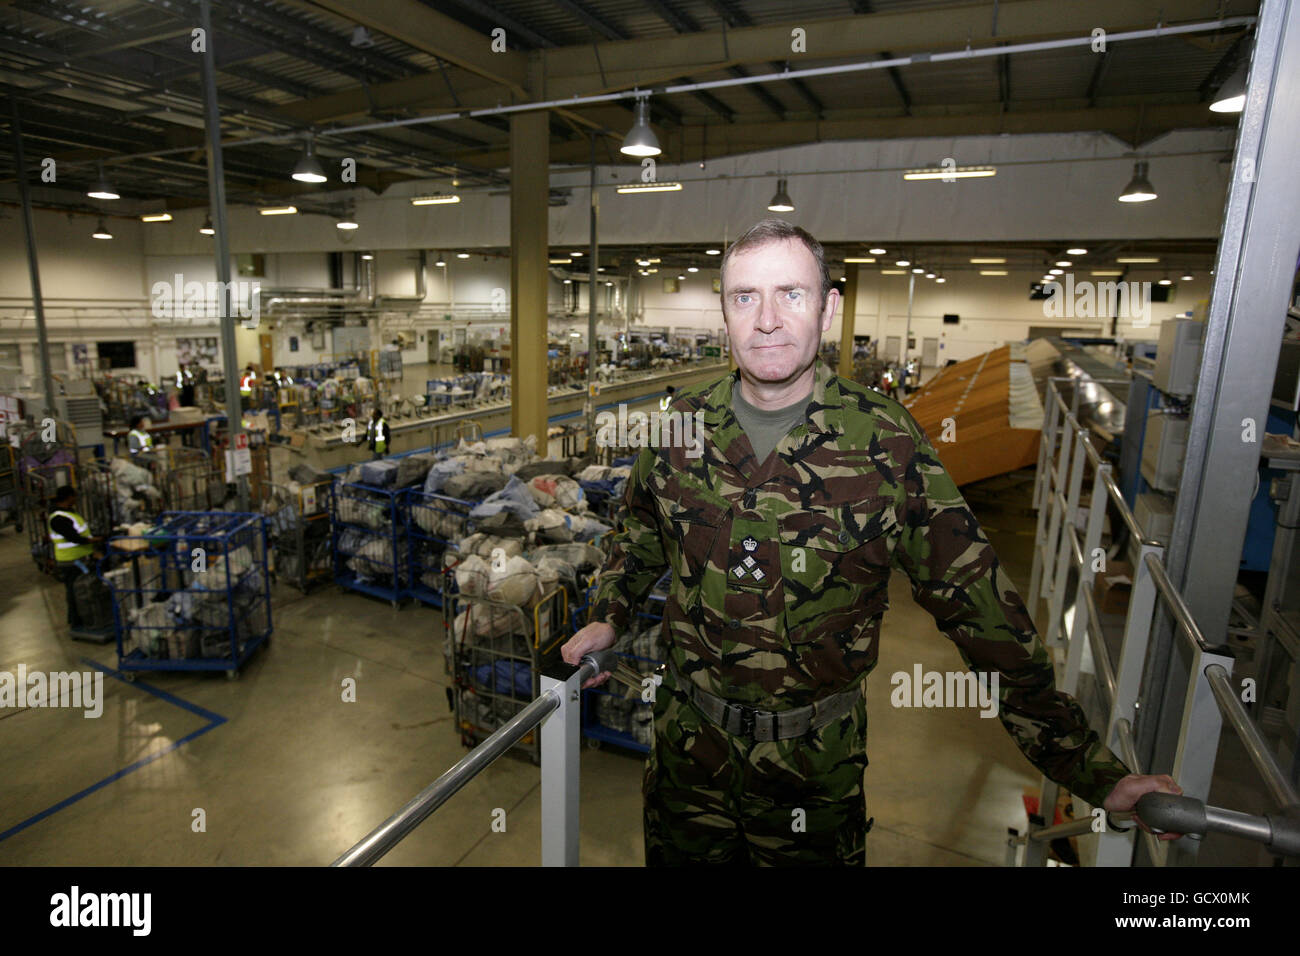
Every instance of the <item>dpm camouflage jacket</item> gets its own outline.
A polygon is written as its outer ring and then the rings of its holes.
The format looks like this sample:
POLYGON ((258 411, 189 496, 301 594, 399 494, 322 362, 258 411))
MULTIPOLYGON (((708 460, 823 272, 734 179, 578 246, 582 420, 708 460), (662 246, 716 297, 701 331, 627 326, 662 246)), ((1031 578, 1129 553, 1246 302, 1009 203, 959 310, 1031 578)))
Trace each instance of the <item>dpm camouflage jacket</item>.
POLYGON ((854 686, 875 666, 891 568, 897 566, 909 576, 915 601, 933 616, 971 670, 998 673, 999 718, 1033 765, 1095 806, 1128 771, 1089 727, 1076 700, 1055 690, 1053 667, 1021 599, 923 430, 896 400, 841 378, 819 360, 806 420, 784 437, 766 463, 759 463, 731 407, 740 372, 686 391, 673 402, 671 411, 700 416, 702 448, 648 447, 639 454, 627 483, 622 523, 600 577, 590 620, 609 622, 620 634, 664 570, 672 570, 663 634, 669 660, 679 674, 715 695, 768 711, 798 707, 854 686))

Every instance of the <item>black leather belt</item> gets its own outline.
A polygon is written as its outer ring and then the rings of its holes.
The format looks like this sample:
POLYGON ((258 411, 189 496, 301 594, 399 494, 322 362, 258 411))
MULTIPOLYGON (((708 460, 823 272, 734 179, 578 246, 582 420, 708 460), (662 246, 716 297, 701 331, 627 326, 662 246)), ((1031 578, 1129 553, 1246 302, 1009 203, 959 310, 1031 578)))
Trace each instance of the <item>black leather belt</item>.
POLYGON ((707 719, 728 734, 746 737, 758 742, 768 742, 799 737, 813 730, 819 729, 851 712, 861 693, 860 686, 855 685, 848 690, 834 694, 805 706, 777 712, 760 710, 725 699, 706 691, 670 667, 675 682, 707 719))

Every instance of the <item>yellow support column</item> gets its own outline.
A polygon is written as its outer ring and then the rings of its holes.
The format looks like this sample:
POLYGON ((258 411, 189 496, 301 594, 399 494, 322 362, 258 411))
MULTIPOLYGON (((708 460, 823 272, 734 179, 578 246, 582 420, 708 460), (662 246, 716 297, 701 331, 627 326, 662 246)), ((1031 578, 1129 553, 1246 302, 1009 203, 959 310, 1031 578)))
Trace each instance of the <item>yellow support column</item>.
POLYGON ((549 116, 545 110, 515 114, 510 120, 511 216, 511 335, 512 435, 522 438, 535 434, 539 456, 547 455, 547 343, 549 144, 549 116))
POLYGON ((851 379, 853 372, 853 358, 855 317, 859 279, 859 266, 855 264, 845 264, 845 271, 846 280, 843 301, 838 374, 842 377, 851 379))

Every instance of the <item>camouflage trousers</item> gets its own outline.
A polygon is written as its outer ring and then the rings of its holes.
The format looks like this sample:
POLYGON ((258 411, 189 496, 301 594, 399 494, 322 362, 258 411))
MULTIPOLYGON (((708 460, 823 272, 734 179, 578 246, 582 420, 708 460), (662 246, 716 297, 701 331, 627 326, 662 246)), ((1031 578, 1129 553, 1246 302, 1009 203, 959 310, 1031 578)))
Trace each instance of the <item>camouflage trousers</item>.
POLYGON ((801 737, 772 742, 756 742, 725 733, 705 717, 676 685, 669 671, 655 697, 655 733, 643 781, 646 866, 705 864, 748 865, 865 865, 865 836, 872 822, 866 818, 863 787, 867 714, 864 696, 849 714, 801 737))

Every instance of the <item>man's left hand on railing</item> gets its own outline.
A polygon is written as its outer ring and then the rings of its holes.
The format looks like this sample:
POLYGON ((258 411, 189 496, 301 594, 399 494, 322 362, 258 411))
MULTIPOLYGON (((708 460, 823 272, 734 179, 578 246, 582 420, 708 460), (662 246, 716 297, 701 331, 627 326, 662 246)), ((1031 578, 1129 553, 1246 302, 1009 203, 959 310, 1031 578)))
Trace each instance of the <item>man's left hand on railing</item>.
MULTIPOLYGON (((1161 792, 1181 795, 1183 791, 1170 775, 1165 774, 1151 775, 1131 774, 1118 782, 1102 804, 1107 813, 1134 812, 1139 798, 1149 792, 1161 792)), ((1158 840, 1167 841, 1181 838, 1184 834, 1165 832, 1158 835, 1158 840)), ((1155 834, 1155 832, 1135 814, 1133 818, 1144 831, 1155 834)))

